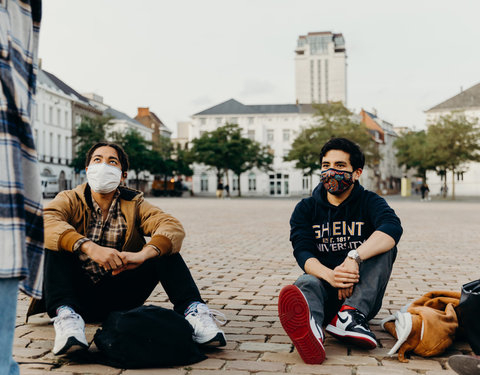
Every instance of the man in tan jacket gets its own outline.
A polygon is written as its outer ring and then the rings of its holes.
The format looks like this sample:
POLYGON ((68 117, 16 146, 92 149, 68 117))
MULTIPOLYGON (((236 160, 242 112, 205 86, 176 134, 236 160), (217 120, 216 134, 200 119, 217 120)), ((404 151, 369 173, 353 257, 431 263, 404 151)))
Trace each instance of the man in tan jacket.
POLYGON ((144 200, 143 193, 121 186, 128 174, 128 158, 121 146, 111 143, 98 143, 89 150, 86 160, 86 173, 88 182, 73 189, 59 193, 53 201, 46 206, 44 215, 46 247, 44 291, 46 312, 53 318, 56 335, 53 354, 63 354, 72 347, 88 347, 84 332, 84 321, 103 321, 110 311, 132 309, 143 304, 160 281, 176 311, 184 315, 194 329, 193 338, 197 343, 212 346, 224 346, 226 342, 224 334, 216 325, 212 313, 205 304, 191 275, 179 252, 185 235, 181 222, 144 200), (144 236, 151 237, 147 244, 144 236))

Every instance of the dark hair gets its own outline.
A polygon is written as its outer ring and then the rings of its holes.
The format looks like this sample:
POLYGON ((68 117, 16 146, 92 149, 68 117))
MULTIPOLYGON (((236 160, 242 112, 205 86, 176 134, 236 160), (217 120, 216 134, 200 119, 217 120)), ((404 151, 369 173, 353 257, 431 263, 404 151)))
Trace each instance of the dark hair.
POLYGON ((363 169, 365 162, 365 157, 362 151, 358 145, 348 139, 344 138, 332 138, 324 144, 321 150, 320 155, 320 163, 328 151, 333 150, 340 150, 345 152, 350 155, 350 162, 354 170, 361 168, 363 169))
POLYGON ((122 168, 122 172, 127 172, 129 168, 129 162, 127 154, 121 146, 117 144, 108 142, 98 142, 89 149, 86 156, 86 162, 85 166, 88 167, 89 164, 93 155, 94 151, 100 147, 105 147, 103 146, 114 148, 116 151, 122 168))

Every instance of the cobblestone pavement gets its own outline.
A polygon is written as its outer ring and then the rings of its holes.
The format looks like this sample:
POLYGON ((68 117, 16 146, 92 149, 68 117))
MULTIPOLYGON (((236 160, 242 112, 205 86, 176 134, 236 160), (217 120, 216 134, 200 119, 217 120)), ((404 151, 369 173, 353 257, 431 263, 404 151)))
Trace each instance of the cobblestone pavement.
MULTIPOLYGON (((379 320, 397 310, 406 303, 431 290, 458 290, 463 283, 479 277, 480 251, 480 202, 421 202, 394 197, 390 203, 402 220, 404 234, 399 246, 399 253, 380 313, 370 324, 380 342, 380 347, 371 352, 341 345, 334 339, 327 336, 326 343, 327 360, 320 366, 304 365, 281 326, 277 314, 277 296, 283 286, 293 282, 301 273, 293 258, 289 239, 289 217, 296 203, 294 199, 244 199, 218 200, 203 198, 152 198, 152 202, 180 219, 186 228, 187 234, 182 253, 210 307, 224 312, 229 320, 224 327, 228 340, 227 348, 208 353, 209 359, 195 365, 168 369, 124 370, 98 365, 74 363, 67 358, 52 356, 54 329, 45 315, 38 315, 25 324, 25 314, 29 300, 20 295, 14 353, 16 360, 21 363, 21 374, 82 374, 135 375, 139 374, 206 375, 227 374, 234 375, 291 373, 298 374, 366 375, 371 374, 455 374, 447 365, 449 355, 471 352, 466 342, 457 342, 443 356, 429 359, 412 356, 409 363, 401 363, 386 354, 395 341, 378 326, 379 320)), ((163 290, 159 286, 151 295, 149 302, 170 308, 163 290)), ((91 340, 98 326, 87 325, 87 339, 91 340)))

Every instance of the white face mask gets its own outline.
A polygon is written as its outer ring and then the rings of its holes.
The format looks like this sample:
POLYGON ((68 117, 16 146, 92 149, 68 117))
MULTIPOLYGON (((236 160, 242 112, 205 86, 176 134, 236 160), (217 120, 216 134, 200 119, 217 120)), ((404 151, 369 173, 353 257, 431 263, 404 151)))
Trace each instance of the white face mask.
POLYGON ((119 186, 122 174, 122 172, 119 168, 103 163, 93 164, 89 165, 86 174, 88 183, 90 187, 94 192, 99 193, 109 193, 115 190, 119 186))

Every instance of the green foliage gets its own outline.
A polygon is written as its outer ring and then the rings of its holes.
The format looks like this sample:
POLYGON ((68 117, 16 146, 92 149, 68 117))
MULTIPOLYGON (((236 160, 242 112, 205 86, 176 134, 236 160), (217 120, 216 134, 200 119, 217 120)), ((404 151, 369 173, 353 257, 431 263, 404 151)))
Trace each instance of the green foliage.
MULTIPOLYGON (((213 131, 204 133, 201 137, 193 140, 192 154, 196 162, 210 166, 216 170, 217 178, 218 182, 222 177, 224 171, 232 170, 239 178, 241 174, 256 167, 260 169, 268 169, 274 160, 268 148, 260 145, 259 143, 242 136, 240 127, 236 124, 227 124, 224 126, 220 127, 213 131)), ((241 195, 240 188, 237 194, 241 195)))
MULTIPOLYGON (((411 132, 407 133, 396 140, 395 145, 397 149, 397 158, 399 165, 404 165, 407 169, 416 168, 420 175, 424 177, 427 170, 436 170, 439 175, 446 176, 446 171, 451 171, 452 175, 457 171, 462 168, 464 164, 470 161, 480 161, 480 128, 476 119, 468 119, 463 113, 453 113, 440 117, 435 123, 430 125, 427 131, 411 132)), ((453 178, 452 183, 452 198, 454 198, 455 191, 454 186, 455 182, 453 178)))
POLYGON ((114 142, 122 146, 129 158, 130 169, 135 171, 136 177, 136 188, 139 189, 139 174, 143 171, 151 169, 152 157, 152 151, 148 148, 151 144, 151 142, 145 140, 137 130, 130 129, 123 133, 112 133, 112 138, 114 142))
POLYGON ((452 114, 440 117, 436 123, 429 126, 427 134, 429 147, 434 152, 433 157, 434 164, 440 169, 455 170, 464 163, 471 161, 480 161, 480 128, 477 121, 470 120, 463 114, 452 113, 452 114))
POLYGON ((429 148, 432 152, 432 162, 436 166, 437 172, 441 173, 448 170, 452 172, 452 199, 455 199, 455 183, 454 174, 466 163, 472 161, 480 161, 480 129, 477 119, 470 120, 462 113, 450 113, 452 114, 440 117, 437 122, 429 126, 427 133, 427 143, 429 148))
POLYGON ((314 116, 315 124, 302 130, 292 144, 292 148, 284 159, 286 161, 296 161, 295 167, 303 170, 306 175, 311 175, 321 168, 319 156, 322 146, 330 139, 336 137, 342 137, 347 138, 358 144, 362 149, 365 155, 367 165, 372 166, 378 164, 380 157, 376 144, 369 133, 365 125, 352 119, 352 113, 340 102, 333 102, 325 104, 314 104, 315 112, 314 116))
POLYGON ((394 145, 397 151, 396 154, 397 161, 399 166, 403 166, 407 169, 416 169, 419 176, 425 180, 426 176, 426 171, 435 169, 435 165, 432 159, 432 153, 427 143, 427 133, 423 131, 414 132, 412 131, 404 134, 395 140, 394 145))
POLYGON ((94 118, 86 117, 82 119, 81 123, 76 126, 76 134, 74 142, 75 150, 75 156, 71 164, 77 174, 78 173, 85 168, 85 160, 88 150, 96 143, 106 140, 109 124, 111 117, 99 117, 94 118))

